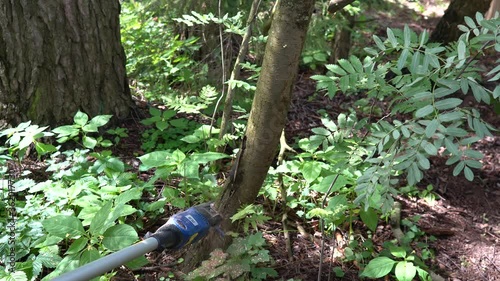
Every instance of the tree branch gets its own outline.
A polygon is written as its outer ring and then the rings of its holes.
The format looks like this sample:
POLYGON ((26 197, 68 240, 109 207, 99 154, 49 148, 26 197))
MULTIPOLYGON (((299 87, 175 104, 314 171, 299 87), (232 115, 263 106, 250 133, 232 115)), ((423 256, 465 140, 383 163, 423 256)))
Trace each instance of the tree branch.
POLYGON ((333 14, 341 10, 348 5, 354 2, 354 0, 333 0, 329 2, 328 12, 332 14, 333 14))

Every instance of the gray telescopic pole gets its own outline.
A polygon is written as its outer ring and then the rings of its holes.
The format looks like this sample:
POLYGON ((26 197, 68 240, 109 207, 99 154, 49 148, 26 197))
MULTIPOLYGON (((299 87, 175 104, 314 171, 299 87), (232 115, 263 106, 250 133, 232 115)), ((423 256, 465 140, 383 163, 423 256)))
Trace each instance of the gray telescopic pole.
POLYGON ((158 248, 159 243, 157 239, 153 237, 151 237, 138 243, 87 264, 70 272, 64 274, 51 280, 54 281, 87 281, 104 274, 124 264, 149 252, 151 252, 158 248))

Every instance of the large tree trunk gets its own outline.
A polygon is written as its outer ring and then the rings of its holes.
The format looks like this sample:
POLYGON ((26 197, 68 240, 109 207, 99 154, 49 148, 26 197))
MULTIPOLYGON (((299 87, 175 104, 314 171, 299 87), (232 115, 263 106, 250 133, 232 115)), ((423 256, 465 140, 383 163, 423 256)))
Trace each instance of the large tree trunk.
POLYGON ((430 41, 434 42, 447 43, 457 40, 461 33, 457 26, 464 23, 464 17, 467 16, 474 18, 476 12, 485 13, 489 8, 491 0, 452 0, 443 16, 436 26, 430 37, 430 41))
MULTIPOLYGON (((247 127, 246 134, 239 152, 239 156, 216 204, 219 211, 224 219, 221 227, 226 231, 232 229, 230 218, 240 207, 254 202, 267 174, 269 167, 275 159, 281 133, 285 125, 287 113, 291 99, 291 95, 297 71, 300 56, 305 39, 306 33, 314 4, 315 0, 280 0, 273 20, 267 44, 263 63, 247 127)), ((206 240, 186 257, 186 269, 195 266, 197 262, 217 247, 224 247, 229 242, 216 237, 206 240)))
POLYGON ((27 120, 31 120, 39 124, 55 125, 70 122, 78 109, 92 116, 103 114, 113 114, 119 118, 127 116, 133 104, 126 79, 125 56, 120 40, 120 32, 119 21, 120 5, 118 0, 99 1, 95 0, 1 0, 0 5, 0 58, 0 119, 12 124, 27 120))

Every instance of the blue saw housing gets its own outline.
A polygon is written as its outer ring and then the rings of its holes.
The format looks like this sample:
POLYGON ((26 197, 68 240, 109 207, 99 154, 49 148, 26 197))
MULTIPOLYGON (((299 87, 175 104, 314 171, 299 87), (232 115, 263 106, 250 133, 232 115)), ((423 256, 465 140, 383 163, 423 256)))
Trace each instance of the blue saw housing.
POLYGON ((201 213, 197 209, 197 207, 191 207, 185 211, 174 215, 167 220, 166 226, 170 225, 175 227, 180 235, 180 240, 176 246, 171 249, 178 249, 195 242, 207 235, 209 230, 211 226, 209 220, 201 213))

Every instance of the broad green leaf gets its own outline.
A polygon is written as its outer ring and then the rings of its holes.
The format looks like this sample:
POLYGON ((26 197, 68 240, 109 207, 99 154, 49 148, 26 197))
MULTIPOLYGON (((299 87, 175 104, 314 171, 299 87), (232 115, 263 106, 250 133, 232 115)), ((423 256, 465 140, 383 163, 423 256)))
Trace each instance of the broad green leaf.
POLYGON ((337 118, 337 123, 339 128, 342 128, 340 129, 346 128, 347 121, 347 117, 344 113, 340 113, 337 118))
POLYGON ((465 16, 464 19, 465 23, 472 29, 473 29, 477 27, 473 19, 468 16, 465 16))
POLYGON ((404 34, 404 47, 407 48, 410 46, 411 40, 411 32, 408 26, 408 25, 405 24, 403 32, 404 34))
POLYGON ((417 52, 413 54, 410 67, 410 72, 413 73, 419 73, 420 61, 420 54, 421 53, 417 52))
POLYGON ((363 66, 359 58, 356 56, 351 55, 349 58, 349 60, 357 73, 363 73, 363 66))
POLYGON ((440 124, 438 120, 437 119, 433 119, 427 126, 425 130, 425 135, 429 138, 431 138, 435 134, 437 129, 440 124))
POLYGON ((436 102, 435 105, 436 109, 441 110, 445 110, 455 108, 463 102, 461 99, 457 98, 446 98, 448 99, 441 100, 436 102))
POLYGON ((408 171, 409 175, 411 174, 413 178, 411 182, 409 181, 410 186, 411 185, 414 185, 422 180, 423 176, 423 174, 418 167, 417 163, 413 162, 410 166, 410 168, 408 171))
POLYGON ((431 105, 426 105, 425 107, 421 108, 416 111, 415 115, 417 118, 421 118, 426 116, 434 112, 434 107, 431 105))
POLYGON ((401 132, 402 132, 404 137, 407 138, 409 138, 411 135, 410 131, 408 129, 404 124, 401 128, 401 132))
POLYGON ((339 81, 339 84, 341 91, 345 93, 349 89, 350 85, 349 77, 347 74, 346 76, 342 76, 339 81))
POLYGON ((426 170, 430 168, 430 162, 423 154, 419 153, 417 153, 417 158, 419 166, 423 169, 426 170))
POLYGON ((106 223, 111 212, 112 206, 113 205, 112 201, 108 201, 107 203, 103 205, 100 209, 95 215, 91 221, 89 230, 92 235, 97 236, 103 233, 106 229, 104 229, 106 223))
POLYGON ((405 261, 401 261, 397 263, 395 270, 395 274, 398 281, 412 281, 416 274, 416 269, 413 263, 405 261))
POLYGON ((172 154, 172 160, 176 163, 178 164, 182 162, 186 157, 186 156, 181 150, 177 149, 172 154))
POLYGON ((98 132, 98 127, 93 124, 89 124, 91 123, 85 125, 81 128, 83 132, 98 132))
POLYGON ((444 141, 446 149, 452 154, 455 155, 459 155, 461 154, 459 150, 457 145, 452 142, 453 141, 449 139, 451 138, 445 138, 444 141))
POLYGON ((457 176, 464 168, 465 167, 465 163, 462 161, 458 163, 455 167, 453 171, 453 176, 457 176))
POLYGON ((457 26, 460 31, 465 32, 469 32, 470 30, 467 26, 460 24, 457 26))
POLYGON ((471 137, 460 140, 460 145, 469 145, 476 142, 480 140, 481 138, 477 136, 472 136, 474 137, 471 137))
POLYGON ((458 68, 462 66, 465 62, 466 54, 466 45, 464 41, 462 40, 461 39, 458 43, 457 54, 458 52, 458 57, 459 61, 456 67, 458 68))
POLYGON ((79 252, 83 249, 84 249, 87 244, 89 240, 87 238, 83 237, 82 237, 73 241, 73 242, 66 252, 65 255, 70 255, 75 254, 79 252))
POLYGON ((390 246, 389 247, 390 253, 394 256, 400 258, 405 258, 407 254, 406 250, 403 247, 392 245, 390 246))
POLYGON ((493 97, 496 99, 500 97, 500 85, 497 85, 494 90, 493 93, 493 97))
POLYGON ((466 166, 477 169, 481 169, 482 167, 482 163, 476 160, 470 160, 468 159, 464 161, 466 165, 466 166))
POLYGON ((468 135, 468 132, 465 130, 460 128, 452 127, 448 127, 447 129, 446 127, 445 133, 450 136, 459 137, 464 137, 468 135))
POLYGON ((453 112, 443 113, 442 113, 438 115, 438 119, 442 122, 449 122, 456 121, 464 117, 464 113, 460 111, 451 111, 453 112))
POLYGON ((427 41, 429 37, 429 34, 427 30, 425 28, 424 30, 421 34, 420 32, 419 39, 419 48, 421 48, 427 41))
POLYGON ((464 151, 465 156, 469 157, 470 158, 477 159, 481 159, 485 156, 480 152, 475 150, 469 149, 468 149, 464 151))
POLYGON ((319 162, 313 161, 309 161, 304 163, 302 167, 301 172, 304 177, 305 180, 309 183, 313 182, 320 174, 322 170, 321 165, 319 162))
POLYGON ((112 115, 98 115, 91 119, 89 123, 95 125, 93 126, 100 127, 106 125, 112 117, 112 115))
POLYGON ((421 145, 422 148, 430 155, 437 155, 437 149, 434 145, 430 143, 425 140, 422 140, 421 145))
POLYGON ((180 139, 181 140, 188 143, 196 143, 200 141, 201 139, 198 137, 194 135, 188 135, 180 139))
POLYGON ((397 69, 400 70, 405 66, 409 55, 410 55, 409 51, 406 47, 402 52, 397 62, 397 69))
POLYGON ((387 28, 387 35, 390 42, 393 48, 395 48, 398 44, 397 40, 393 32, 390 28, 387 28))
POLYGON ((138 188, 133 188, 123 192, 115 198, 115 205, 125 204, 129 202, 129 201, 136 200, 140 199, 142 195, 142 190, 138 188))
POLYGON ((163 120, 161 121, 159 121, 155 123, 156 126, 158 130, 163 131, 169 127, 169 121, 163 120))
POLYGON ((79 265, 81 266, 101 258, 101 256, 98 250, 92 247, 87 249, 86 249, 81 253, 79 261, 79 265))
POLYGON ((103 246, 112 251, 117 251, 129 246, 138 240, 139 238, 137 233, 133 227, 125 224, 120 224, 111 227, 103 233, 103 241, 102 239, 103 246))
POLYGON ((53 129, 52 132, 58 134, 58 137, 66 136, 70 136, 77 135, 79 132, 78 128, 73 127, 75 126, 69 125, 64 125, 66 126, 61 126, 53 129))
POLYGON ((58 215, 44 220, 42 224, 45 229, 49 234, 62 238, 78 238, 86 233, 80 220, 74 216, 58 215))
POLYGON ((339 65, 335 64, 328 64, 324 66, 327 68, 327 69, 335 74, 340 75, 338 76, 343 76, 347 75, 347 71, 346 73, 339 65))
POLYGON ((329 191, 331 192, 335 192, 339 190, 347 184, 347 180, 345 176, 341 175, 331 175, 324 177, 322 181, 318 184, 312 186, 311 188, 316 191, 323 193, 326 193, 329 189, 332 184, 333 182, 333 185, 331 190, 329 191), (336 180, 334 184, 333 181, 336 180))
POLYGON ((123 161, 116 157, 111 157, 105 160, 105 165, 108 170, 112 170, 116 172, 121 172, 122 174, 125 170, 125 165, 123 161))
POLYGON ((378 215, 373 208, 367 208, 369 209, 365 211, 364 207, 363 209, 362 207, 360 211, 360 216, 363 222, 371 231, 375 232, 375 231, 377 227, 378 219, 378 215))
POLYGON ((461 155, 455 155, 451 157, 446 161, 446 165, 451 165, 455 163, 456 163, 461 160, 461 155))
POLYGON ((9 271, 5 273, 7 275, 3 275, 1 279, 0 280, 3 281, 27 281, 29 280, 28 277, 24 271, 17 270, 13 272, 11 272, 9 271))
POLYGON ((490 76, 500 71, 500 65, 497 65, 497 66, 487 73, 486 76, 490 76))
POLYGON ((87 136, 83 136, 82 140, 83 146, 87 148, 92 149, 97 145, 97 140, 95 138, 87 136))
POLYGON ((172 154, 168 151, 156 151, 144 155, 137 158, 142 162, 140 169, 142 171, 150 170, 148 169, 174 164, 174 162, 172 158, 172 154))
POLYGON ((328 136, 332 135, 331 134, 330 131, 327 130, 327 129, 320 127, 315 128, 311 129, 312 132, 317 135, 328 136))
POLYGON ((50 144, 45 144, 40 142, 36 142, 35 144, 35 148, 38 154, 41 155, 45 155, 45 154, 57 151, 57 148, 54 146, 50 144))
POLYGON ((384 44, 380 38, 378 36, 374 35, 372 37, 374 41, 377 46, 381 51, 385 51, 386 49, 385 45, 384 44))
POLYGON ((345 70, 349 73, 353 74, 357 72, 355 70, 349 61, 345 59, 339 59, 338 62, 339 65, 345 70))
POLYGON ((221 159, 231 157, 228 155, 223 153, 213 152, 205 152, 203 153, 193 153, 190 157, 190 159, 194 162, 198 164, 207 164, 207 163, 221 159))
POLYGON ((464 175, 467 180, 472 181, 474 180, 474 174, 473 172, 469 167, 465 166, 464 169, 464 175))
POLYGON ((88 115, 80 111, 78 111, 75 115, 73 119, 74 119, 74 123, 80 126, 84 126, 87 123, 88 119, 88 115))
POLYGON ((395 141, 396 140, 400 138, 400 136, 401 136, 399 131, 395 129, 394 131, 393 129, 392 135, 395 141))
POLYGON ((423 269, 419 267, 416 267, 417 274, 419 275, 421 281, 422 280, 426 280, 424 281, 431 280, 430 276, 429 278, 429 273, 423 269))
POLYGON ((363 271, 361 275, 362 277, 375 278, 380 278, 385 276, 389 274, 394 266, 396 262, 393 260, 387 257, 378 257, 376 258, 371 260, 368 264, 363 271))

